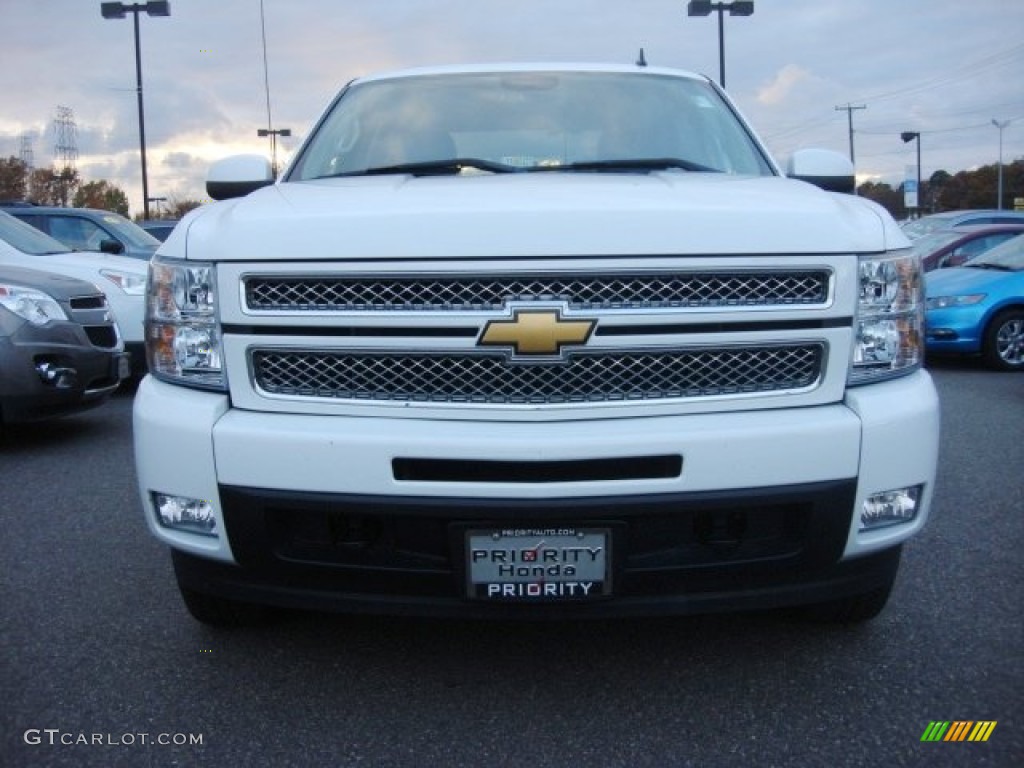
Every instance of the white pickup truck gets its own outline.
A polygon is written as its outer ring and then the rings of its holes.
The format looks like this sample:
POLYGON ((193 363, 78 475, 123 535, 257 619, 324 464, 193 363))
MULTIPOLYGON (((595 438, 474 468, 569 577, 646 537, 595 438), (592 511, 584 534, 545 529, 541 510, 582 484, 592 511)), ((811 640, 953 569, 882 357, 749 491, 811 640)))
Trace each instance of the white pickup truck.
POLYGON ((134 412, 138 480, 148 526, 172 551, 176 578, 188 609, 200 621, 224 626, 260 619, 270 607, 487 617, 625 616, 792 607, 821 618, 848 621, 870 619, 885 606, 904 543, 925 525, 934 488, 939 428, 937 392, 922 365, 923 296, 920 267, 898 227, 881 208, 853 194, 853 168, 843 156, 823 150, 798 151, 783 172, 724 93, 705 77, 654 67, 509 65, 415 70, 358 79, 347 85, 317 121, 279 181, 263 158, 230 157, 211 168, 207 190, 222 201, 195 211, 179 225, 151 263, 146 318, 149 375, 139 387, 134 412))

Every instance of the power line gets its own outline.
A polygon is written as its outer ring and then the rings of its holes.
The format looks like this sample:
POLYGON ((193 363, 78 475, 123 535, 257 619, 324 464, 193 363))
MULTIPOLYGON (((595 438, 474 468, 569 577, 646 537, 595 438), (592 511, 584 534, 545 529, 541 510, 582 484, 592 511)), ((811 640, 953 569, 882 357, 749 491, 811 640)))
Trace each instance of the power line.
MULTIPOLYGON (((969 63, 958 67, 954 75, 938 77, 891 91, 878 93, 858 100, 870 103, 887 101, 895 98, 925 92, 951 84, 964 79, 974 79, 978 73, 1015 63, 1012 60, 1024 53, 1024 44, 1018 44, 1006 49, 993 53, 969 63)), ((831 119, 824 118, 817 120, 802 121, 764 136, 766 141, 776 141, 800 134, 829 124, 831 119)), ((991 107, 977 110, 981 112, 1004 111, 998 108, 991 107)), ((860 129, 858 132, 869 133, 860 129)))
POLYGON ((1019 54, 1024 54, 1024 44, 1018 44, 1002 51, 994 53, 973 62, 958 66, 955 74, 931 79, 918 84, 871 96, 861 100, 877 102, 921 92, 944 86, 965 79, 973 79, 975 75, 990 69, 1013 63, 1012 59, 1019 54))
MULTIPOLYGON (((991 126, 991 122, 976 123, 965 125, 927 130, 921 130, 920 133, 924 135, 932 135, 952 133, 983 128, 987 129, 991 126)), ((858 132, 868 135, 886 135, 892 133, 898 132, 899 128, 877 127, 873 130, 866 130, 862 129, 858 132)), ((1020 118, 1020 116, 1016 117, 1010 118, 1011 122, 1020 118)))

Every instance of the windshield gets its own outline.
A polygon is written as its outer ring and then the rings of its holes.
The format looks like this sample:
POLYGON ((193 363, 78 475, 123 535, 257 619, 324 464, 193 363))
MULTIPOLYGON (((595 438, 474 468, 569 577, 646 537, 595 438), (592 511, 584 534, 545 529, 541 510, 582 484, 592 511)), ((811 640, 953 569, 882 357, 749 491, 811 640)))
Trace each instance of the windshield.
POLYGON ((914 253, 922 257, 927 256, 941 249, 945 246, 963 237, 966 233, 947 230, 944 230, 921 236, 912 241, 912 249, 914 253))
POLYGON ((333 105, 294 164, 288 178, 293 181, 364 173, 425 171, 462 173, 576 170, 592 172, 634 170, 646 171, 670 168, 768 176, 773 170, 739 119, 711 86, 699 79, 642 73, 514 71, 510 72, 425 75, 366 81, 349 87, 333 105))
POLYGON ((940 230, 944 230, 952 227, 955 222, 955 215, 943 214, 933 214, 918 218, 903 225, 902 230, 908 237, 915 238, 920 238, 940 230))
POLYGON ((1024 270, 1024 235, 1019 235, 987 251, 981 255, 967 262, 965 266, 970 267, 993 267, 1016 271, 1024 270))
POLYGON ((4 212, 0 212, 0 238, 19 251, 33 255, 42 255, 68 252, 69 248, 59 241, 40 231, 34 227, 4 212))
POLYGON ((116 232, 122 240, 136 247, 156 249, 160 246, 160 241, 136 224, 116 213, 108 212, 103 214, 102 220, 105 225, 116 232))

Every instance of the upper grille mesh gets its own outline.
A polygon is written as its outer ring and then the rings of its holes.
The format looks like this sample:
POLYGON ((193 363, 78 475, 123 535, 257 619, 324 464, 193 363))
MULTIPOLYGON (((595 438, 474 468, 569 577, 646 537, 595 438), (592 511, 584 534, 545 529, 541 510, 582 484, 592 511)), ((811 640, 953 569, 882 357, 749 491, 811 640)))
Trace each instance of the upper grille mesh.
POLYGON ((538 363, 511 366, 501 355, 463 354, 376 354, 306 350, 256 350, 251 354, 254 376, 258 388, 270 394, 369 401, 388 401, 503 404, 540 404, 690 398, 766 392, 810 387, 819 381, 824 351, 821 344, 786 345, 644 352, 616 352, 572 355, 567 363, 538 363))
POLYGON ((683 273, 586 276, 568 275, 473 277, 359 277, 311 276, 301 277, 251 276, 245 279, 246 306, 252 311, 475 311, 500 309, 510 301, 565 301, 572 309, 633 309, 705 307, 809 305, 827 302, 830 276, 827 270, 775 270, 765 271, 716 271, 683 273))

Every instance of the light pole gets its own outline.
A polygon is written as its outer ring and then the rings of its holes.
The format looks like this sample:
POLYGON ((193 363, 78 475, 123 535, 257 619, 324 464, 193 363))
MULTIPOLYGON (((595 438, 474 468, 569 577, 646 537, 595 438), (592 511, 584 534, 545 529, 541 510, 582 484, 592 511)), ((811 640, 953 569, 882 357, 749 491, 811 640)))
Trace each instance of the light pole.
POLYGON ((127 13, 132 13, 134 18, 134 30, 139 127, 142 178, 144 218, 149 220, 149 203, 144 119, 142 78, 139 25, 139 13, 143 12, 151 16, 170 16, 170 3, 165 0, 150 0, 150 2, 127 5, 121 2, 101 2, 101 14, 104 19, 124 19, 127 13))
POLYGON ((258 129, 257 134, 260 138, 270 136, 272 155, 272 173, 276 179, 278 168, 276 155, 277 137, 288 137, 292 135, 290 129, 273 129, 272 124, 271 105, 269 83, 269 77, 266 40, 264 7, 263 0, 260 0, 260 7, 262 42, 265 83, 267 119, 267 129, 258 129))
POLYGON ((271 138, 272 160, 272 168, 274 176, 276 177, 278 170, 276 154, 277 137, 291 137, 291 129, 258 129, 257 133, 258 137, 265 137, 269 136, 271 138))
POLYGON ((991 122, 999 130, 999 142, 997 196, 997 209, 1003 210, 1003 164, 1002 160, 1003 150, 1003 130, 1010 124, 1010 120, 1000 122, 993 118, 991 122))
POLYGON ((720 85, 724 90, 725 84, 724 28, 723 15, 726 10, 730 16, 751 16, 754 11, 754 0, 735 0, 731 2, 712 2, 704 0, 689 0, 687 7, 687 15, 691 17, 698 16, 708 16, 713 10, 718 12, 718 21, 720 85))
POLYGON ((917 160, 916 167, 916 192, 917 198, 915 207, 920 215, 922 199, 921 201, 921 150, 920 133, 907 131, 900 134, 902 140, 905 144, 916 139, 917 160))

